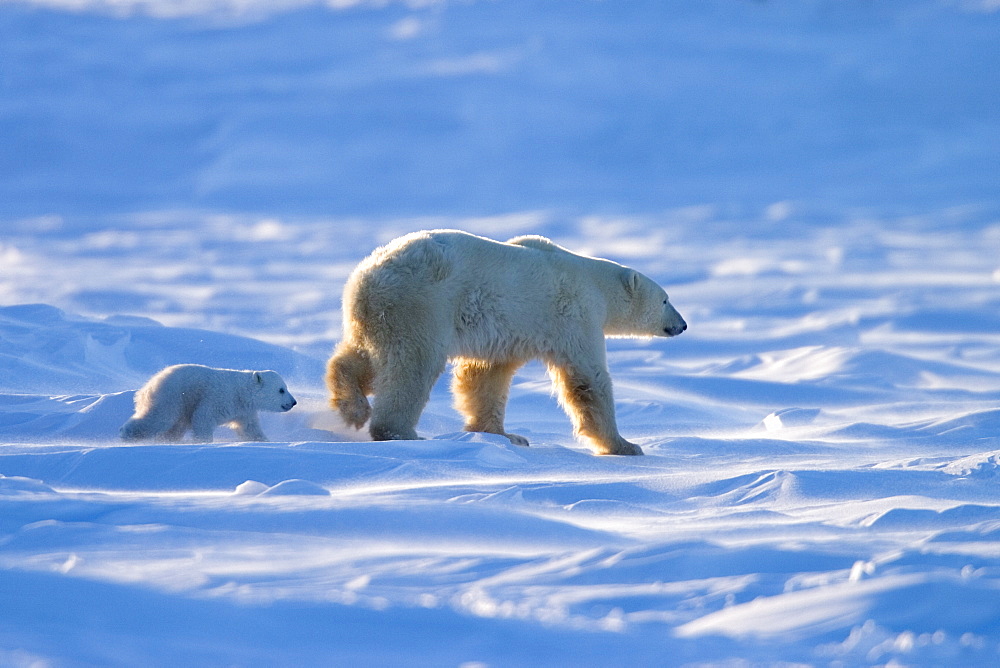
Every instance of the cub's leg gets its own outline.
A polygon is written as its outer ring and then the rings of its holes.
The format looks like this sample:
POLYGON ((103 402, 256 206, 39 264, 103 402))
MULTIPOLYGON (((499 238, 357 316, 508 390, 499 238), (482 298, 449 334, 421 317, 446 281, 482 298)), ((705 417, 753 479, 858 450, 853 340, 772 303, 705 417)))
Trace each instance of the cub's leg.
POLYGON ((186 416, 182 416, 166 431, 162 435, 163 440, 167 442, 177 442, 181 441, 185 433, 191 426, 190 421, 186 416))
POLYGON ((213 435, 215 427, 219 424, 216 417, 208 407, 207 403, 203 403, 194 409, 191 419, 191 424, 193 440, 196 442, 208 443, 213 441, 213 435))
POLYGON ((240 439, 247 441, 254 441, 263 442, 268 440, 262 429, 257 415, 253 415, 244 421, 234 421, 231 425, 237 433, 240 439))
POLYGON ((171 441, 169 436, 177 425, 183 421, 183 409, 172 402, 166 401, 157 396, 152 399, 141 397, 139 403, 136 414, 123 425, 120 431, 121 438, 126 441, 138 441, 164 438, 171 441))
POLYGON ((560 403, 571 418, 576 435, 590 441, 598 454, 629 455, 643 455, 640 447, 621 437, 616 424, 612 386, 605 359, 603 336, 600 341, 590 342, 590 355, 581 359, 571 359, 566 356, 555 357, 546 360, 549 372, 555 385, 560 403))
POLYGON ((512 377, 522 363, 513 361, 493 362, 471 359, 459 359, 455 361, 452 388, 455 401, 455 407, 466 419, 464 431, 493 433, 505 436, 515 445, 528 446, 528 440, 522 436, 506 432, 504 428, 505 412, 512 377))

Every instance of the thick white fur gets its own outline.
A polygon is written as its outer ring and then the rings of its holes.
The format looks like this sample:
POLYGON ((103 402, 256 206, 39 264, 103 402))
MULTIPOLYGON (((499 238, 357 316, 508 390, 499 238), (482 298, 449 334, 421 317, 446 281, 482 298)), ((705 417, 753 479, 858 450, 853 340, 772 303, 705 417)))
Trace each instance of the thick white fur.
POLYGON ((505 409, 512 375, 528 360, 541 359, 547 365, 560 401, 572 420, 577 435, 589 440, 599 454, 637 455, 642 450, 619 435, 615 419, 612 386, 605 358, 605 336, 653 337, 678 335, 687 327, 660 287, 640 273, 611 261, 576 255, 539 236, 519 237, 504 243, 449 229, 412 233, 376 250, 356 267, 343 290, 344 336, 328 363, 327 384, 331 392, 331 404, 350 425, 360 428, 371 417, 370 434, 377 440, 417 438, 415 427, 434 383, 450 359, 454 364, 453 390, 457 409, 466 417, 465 429, 506 435, 516 444, 527 445, 527 439, 504 430, 505 409), (366 395, 374 394, 374 407, 370 407, 366 395))
POLYGON ((280 375, 273 371, 243 371, 213 368, 200 365, 185 364, 167 367, 152 377, 135 395, 135 414, 120 428, 121 439, 129 441, 159 439, 166 441, 179 441, 190 428, 195 441, 212 442, 215 427, 226 424, 235 429, 242 440, 267 441, 256 414, 260 410, 279 412, 290 410, 296 403, 280 375))

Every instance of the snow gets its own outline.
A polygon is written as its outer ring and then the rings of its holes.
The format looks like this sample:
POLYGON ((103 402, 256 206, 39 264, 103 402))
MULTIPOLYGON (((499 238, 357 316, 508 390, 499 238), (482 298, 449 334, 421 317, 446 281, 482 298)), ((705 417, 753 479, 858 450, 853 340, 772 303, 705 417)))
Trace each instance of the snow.
POLYGON ((1000 662, 1000 258, 998 27, 997 3, 924 0, 897 7, 845 2, 707 2, 667 8, 659 3, 376 2, 52 1, 0 3, 0 348, 0 666, 359 665, 992 665, 1000 662), (642 458, 596 457, 575 440, 540 364, 520 370, 511 392, 507 427, 532 441, 527 449, 494 435, 464 433, 442 377, 417 429, 426 440, 372 443, 329 411, 322 382, 324 361, 340 334, 340 289, 351 268, 373 248, 402 233, 449 226, 498 238, 536 232, 574 250, 628 263, 664 284, 691 328, 676 340, 608 340, 620 429, 648 453, 642 458), (272 443, 241 443, 221 428, 215 444, 124 444, 116 439, 137 387, 163 366, 184 362, 279 371, 300 403, 291 413, 260 415, 272 443))

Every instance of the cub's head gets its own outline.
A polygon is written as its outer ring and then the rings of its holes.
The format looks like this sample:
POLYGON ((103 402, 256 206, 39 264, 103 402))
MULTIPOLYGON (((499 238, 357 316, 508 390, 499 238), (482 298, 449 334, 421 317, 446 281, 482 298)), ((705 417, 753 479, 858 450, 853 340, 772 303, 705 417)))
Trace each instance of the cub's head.
POLYGON ((621 274, 623 301, 620 308, 613 309, 614 314, 607 333, 612 336, 663 337, 677 336, 687 329, 687 325, 683 318, 671 304, 665 291, 653 281, 639 272, 624 267, 621 274))
POLYGON ((289 391, 283 379, 277 372, 269 371, 254 371, 252 383, 255 390, 257 409, 262 410, 280 412, 287 411, 298 404, 289 391))

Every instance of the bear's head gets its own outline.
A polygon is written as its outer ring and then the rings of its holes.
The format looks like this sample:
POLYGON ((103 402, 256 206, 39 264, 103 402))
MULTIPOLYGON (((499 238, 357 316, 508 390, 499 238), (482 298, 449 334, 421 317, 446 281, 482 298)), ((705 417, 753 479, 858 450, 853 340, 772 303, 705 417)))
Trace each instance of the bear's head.
POLYGON ((252 383, 255 390, 255 405, 258 410, 281 412, 291 410, 297 403, 289 391, 283 379, 277 372, 269 371, 254 371, 252 383))
POLYGON ((614 310, 618 312, 610 334, 622 336, 657 337, 670 337, 679 335, 687 329, 687 324, 675 308, 671 305, 667 294, 659 285, 644 275, 632 269, 623 268, 621 278, 624 297, 622 304, 614 310))

